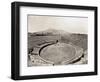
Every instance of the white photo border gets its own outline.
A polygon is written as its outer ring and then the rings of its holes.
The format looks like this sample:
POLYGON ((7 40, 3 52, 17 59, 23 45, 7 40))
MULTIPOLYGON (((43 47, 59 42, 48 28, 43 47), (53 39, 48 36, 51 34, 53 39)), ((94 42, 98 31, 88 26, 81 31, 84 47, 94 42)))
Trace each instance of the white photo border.
POLYGON ((94 36, 95 38, 94 33, 94 15, 95 17, 94 12, 95 14, 94 10, 85 10, 69 9, 61 9, 51 8, 47 9, 49 8, 33 7, 29 7, 21 6, 20 9, 20 67, 19 65, 20 69, 20 76, 38 75, 53 74, 68 73, 89 72, 94 72, 94 36), (45 15, 51 15, 66 16, 77 16, 88 17, 88 47, 89 45, 88 52, 88 64, 80 65, 72 65, 56 66, 44 66, 34 67, 36 66, 31 67, 27 67, 27 44, 28 46, 27 41, 27 15, 29 14, 45 15))

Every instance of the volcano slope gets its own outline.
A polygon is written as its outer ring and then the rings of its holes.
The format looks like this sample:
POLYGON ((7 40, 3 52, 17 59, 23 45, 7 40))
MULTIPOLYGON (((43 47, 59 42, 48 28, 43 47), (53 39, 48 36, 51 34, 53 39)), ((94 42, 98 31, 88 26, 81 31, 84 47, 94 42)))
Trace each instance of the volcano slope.
POLYGON ((56 65, 71 64, 86 64, 87 62, 87 53, 86 53, 87 51, 87 34, 80 34, 68 33, 64 31, 60 30, 50 29, 48 30, 39 32, 31 33, 28 34, 28 48, 29 55, 28 53, 29 58, 28 56, 28 61, 32 61, 31 62, 31 65, 30 62, 28 64, 28 66, 34 66, 47 65, 51 64, 49 65, 56 65), (51 43, 54 42, 55 44, 47 46, 42 49, 41 48, 41 46, 45 44, 51 43), (38 48, 38 51, 41 50, 40 54, 39 53, 35 54, 32 53, 35 52, 36 48, 38 48), (32 62, 33 60, 35 61, 36 59, 40 61, 40 60, 44 62, 32 62), (29 52, 31 50, 33 51, 29 52), (86 54, 84 54, 85 51, 86 54), (82 60, 83 58, 84 60, 84 61, 82 60), (50 63, 51 62, 53 63, 50 63))

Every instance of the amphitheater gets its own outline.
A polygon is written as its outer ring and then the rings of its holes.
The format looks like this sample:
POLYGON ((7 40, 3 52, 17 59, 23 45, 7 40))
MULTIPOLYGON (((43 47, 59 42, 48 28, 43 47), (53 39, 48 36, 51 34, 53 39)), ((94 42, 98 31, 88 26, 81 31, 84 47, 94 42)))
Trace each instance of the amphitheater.
POLYGON ((43 44, 39 45, 41 46, 34 47, 32 53, 31 51, 31 55, 30 53, 29 55, 31 62, 32 63, 28 66, 42 66, 46 65, 44 66, 51 65, 49 66, 60 65, 65 65, 70 64, 76 61, 82 57, 83 53, 83 48, 81 48, 77 46, 70 43, 66 44, 68 43, 64 43, 57 41, 53 41, 51 42, 47 42, 43 44))

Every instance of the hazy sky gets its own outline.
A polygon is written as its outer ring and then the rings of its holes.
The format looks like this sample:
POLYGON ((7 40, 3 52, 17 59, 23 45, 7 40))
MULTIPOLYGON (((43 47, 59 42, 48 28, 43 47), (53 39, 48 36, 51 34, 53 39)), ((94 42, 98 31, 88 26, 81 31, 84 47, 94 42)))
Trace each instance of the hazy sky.
POLYGON ((86 17, 65 17, 61 16, 63 17, 57 16, 44 16, 32 15, 28 15, 28 32, 34 32, 43 31, 47 29, 56 29, 61 30, 59 29, 66 31, 66 32, 77 33, 82 33, 87 34, 88 30, 88 18, 86 17))

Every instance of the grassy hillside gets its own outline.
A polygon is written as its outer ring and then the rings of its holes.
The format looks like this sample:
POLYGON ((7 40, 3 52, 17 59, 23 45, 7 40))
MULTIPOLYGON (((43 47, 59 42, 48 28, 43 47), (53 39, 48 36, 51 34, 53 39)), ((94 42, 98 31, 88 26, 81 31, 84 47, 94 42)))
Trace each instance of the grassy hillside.
POLYGON ((61 42, 67 43, 71 43, 82 48, 84 49, 82 50, 86 50, 87 48, 87 40, 88 42, 87 35, 85 34, 70 34, 70 36, 65 36, 67 35, 61 36, 61 42))
POLYGON ((68 33, 64 31, 60 30, 56 30, 50 29, 49 30, 38 32, 32 33, 28 33, 28 47, 29 49, 33 47, 39 46, 40 44, 48 42, 57 40, 64 43, 70 43, 80 47, 84 49, 82 50, 87 50, 87 34, 73 34, 75 33, 71 34, 73 33, 68 33))

